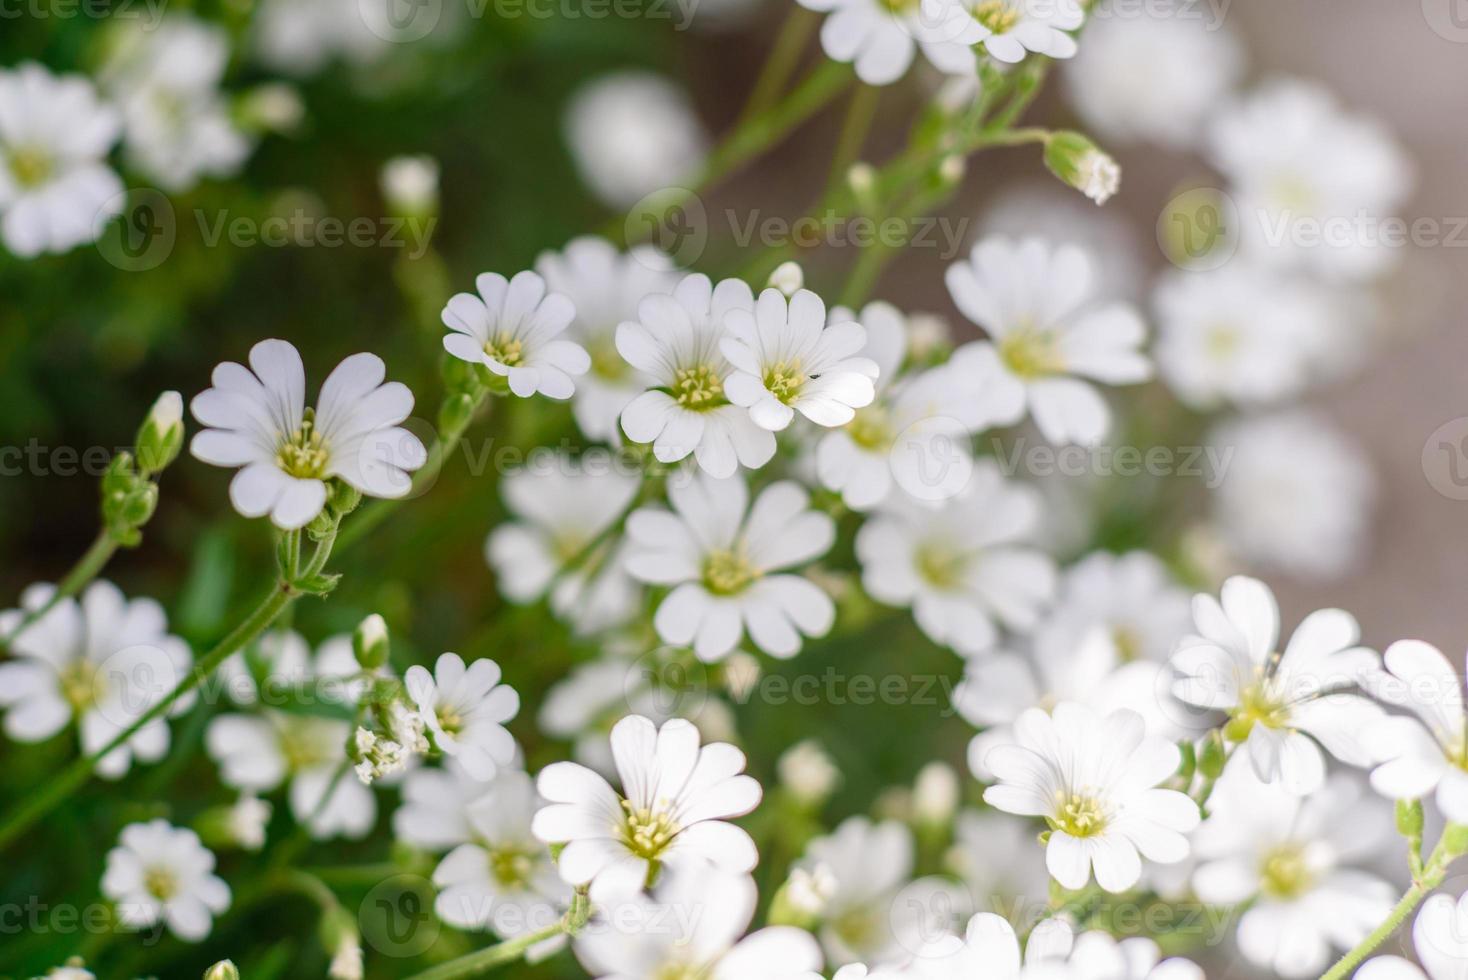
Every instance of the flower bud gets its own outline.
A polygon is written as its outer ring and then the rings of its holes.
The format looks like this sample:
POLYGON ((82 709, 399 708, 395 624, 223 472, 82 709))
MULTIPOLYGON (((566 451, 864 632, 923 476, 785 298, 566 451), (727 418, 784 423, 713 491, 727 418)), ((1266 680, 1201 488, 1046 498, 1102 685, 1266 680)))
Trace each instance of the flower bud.
POLYGON ((358 663, 364 670, 374 671, 386 664, 389 654, 389 633, 382 615, 374 613, 364 618, 354 631, 352 639, 353 650, 358 663))
POLYGON ((203 980, 239 980, 240 976, 239 970, 231 960, 225 959, 215 963, 206 970, 203 975, 203 980))
POLYGON ((432 157, 424 155, 395 157, 385 162, 380 175, 380 184, 385 201, 395 213, 412 216, 432 215, 438 210, 440 166, 432 157))
POLYGON ((830 900, 837 890, 838 883, 828 865, 821 863, 811 869, 795 868, 772 900, 767 922, 771 925, 785 925, 808 929, 814 927, 825 912, 830 900))
POLYGON ((943 158, 938 168, 939 179, 946 185, 954 185, 960 182, 966 173, 966 162, 963 156, 956 154, 951 154, 943 158))
POLYGON ((158 498, 158 488, 151 484, 144 484, 124 497, 119 512, 120 520, 128 526, 135 528, 147 523, 156 509, 158 498))
POLYGON ((1441 841, 1441 845, 1449 857, 1456 857, 1468 852, 1468 825, 1450 824, 1444 829, 1441 841))
POLYGON ((291 85, 284 83, 266 83, 258 86, 246 93, 237 106, 241 123, 248 129, 268 132, 289 133, 299 128, 305 117, 305 106, 298 91, 291 85))
POLYGON ((1121 174, 1120 167, 1113 158, 1100 149, 1085 135, 1072 131, 1062 131, 1051 134, 1045 141, 1044 162, 1055 175, 1099 204, 1105 203, 1119 188, 1121 174))
POLYGON ((960 788, 958 778, 952 767, 942 762, 932 762, 922 768, 916 779, 913 792, 913 815, 919 823, 941 826, 946 824, 952 819, 958 804, 960 788))
POLYGON ((178 455, 184 441, 183 402, 180 393, 176 391, 166 391, 156 400, 136 436, 136 455, 141 473, 146 476, 163 471, 178 455))
POLYGON ((840 773, 827 753, 814 740, 805 740, 791 747, 777 760, 777 771, 782 784, 790 795, 803 805, 814 808, 824 802, 834 790, 840 779, 840 773))
POLYGON ((1396 824, 1398 832, 1404 837, 1411 839, 1417 839, 1422 836, 1424 824, 1424 813, 1422 803, 1417 800, 1397 800, 1396 805, 1396 824))
POLYGON ((863 211, 871 211, 875 204, 875 194, 877 182, 877 172, 868 162, 857 162, 848 169, 846 176, 847 183, 855 197, 859 209, 863 211))
POLYGON ((1226 751, 1221 736, 1217 730, 1212 730, 1205 738, 1198 752, 1197 765, 1198 772, 1207 779, 1217 779, 1222 773, 1226 759, 1226 751))
POLYGON ((778 290, 788 298, 803 287, 803 271, 800 265, 793 261, 786 261, 777 267, 770 275, 767 285, 778 290))

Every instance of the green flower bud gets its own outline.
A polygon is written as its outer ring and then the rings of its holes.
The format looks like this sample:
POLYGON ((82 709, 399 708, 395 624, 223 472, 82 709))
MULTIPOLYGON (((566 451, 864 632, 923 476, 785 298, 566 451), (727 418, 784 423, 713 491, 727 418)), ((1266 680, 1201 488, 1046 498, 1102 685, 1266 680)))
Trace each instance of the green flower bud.
POLYGON ((1226 759, 1226 752, 1222 738, 1219 731, 1215 730, 1210 732, 1203 742, 1199 753, 1197 765, 1198 770, 1206 779, 1217 779, 1222 773, 1226 759))
POLYGON ((352 643, 357 662, 364 670, 373 671, 383 666, 389 659, 389 635, 385 622, 381 616, 375 613, 366 617, 357 627, 353 634, 352 643))
POLYGON ((240 976, 239 970, 231 960, 225 959, 215 963, 206 970, 203 975, 203 980, 239 980, 240 976))
POLYGON ((135 528, 147 523, 155 511, 158 499, 158 491, 156 485, 144 484, 125 497, 120 510, 120 518, 127 526, 135 528))
POLYGON ((1099 204, 1105 203, 1119 188, 1121 172, 1115 160, 1095 145, 1088 136, 1074 131, 1062 131, 1051 134, 1045 141, 1044 162, 1055 175, 1099 204))
POLYGON ((1445 829, 1442 836, 1442 845, 1449 856, 1456 857, 1468 852, 1468 825, 1450 824, 1445 829))
POLYGON ((178 391, 166 391, 156 400, 136 436, 136 453, 140 472, 145 476, 159 473, 177 458, 184 441, 183 400, 178 391))
POLYGON ((468 426, 473 416, 475 405, 474 399, 468 394, 460 392, 446 397, 440 409, 438 422, 440 432, 452 433, 460 432, 468 426))
POLYGON ((361 492, 349 484, 339 479, 331 481, 328 485, 329 491, 328 503, 330 508, 338 517, 350 514, 360 504, 362 496, 361 492))
POLYGON ((1417 800, 1397 800, 1396 805, 1396 824, 1399 834, 1410 839, 1416 839, 1422 836, 1424 824, 1424 813, 1422 803, 1417 800))

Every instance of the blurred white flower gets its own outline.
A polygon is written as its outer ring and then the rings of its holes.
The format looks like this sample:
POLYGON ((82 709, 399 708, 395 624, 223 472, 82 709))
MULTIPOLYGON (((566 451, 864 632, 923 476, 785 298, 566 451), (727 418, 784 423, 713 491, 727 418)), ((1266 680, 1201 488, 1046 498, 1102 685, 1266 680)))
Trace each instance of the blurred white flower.
POLYGON ((1085 26, 1078 55, 1065 65, 1062 75, 1067 95, 1088 128, 1109 142, 1145 140, 1175 149, 1191 149, 1199 137, 1206 117, 1239 81, 1244 65, 1242 46, 1231 32, 1205 23, 1201 17, 1188 17, 1185 3, 1149 6, 1144 16, 1126 16, 1118 11, 1104 9, 1085 26))
POLYGON ((1052 559, 1026 544, 1042 517, 1038 497, 1032 488, 1006 481, 993 461, 976 462, 967 486, 959 495, 936 507, 901 496, 890 497, 859 530, 855 544, 864 586, 872 597, 891 606, 910 607, 919 626, 932 641, 967 656, 989 651, 999 639, 996 620, 1012 630, 1027 631, 1036 626, 1042 606, 1051 598, 1056 584, 1052 559))
POLYGON ((576 342, 560 338, 576 317, 573 302, 564 295, 548 291, 544 278, 532 271, 521 271, 509 280, 497 273, 482 273, 476 279, 477 295, 462 292, 449 299, 441 318, 450 331, 442 341, 449 354, 470 364, 482 365, 507 383, 509 390, 521 398, 539 393, 561 401, 573 397, 576 376, 585 375, 591 366, 588 352, 576 342))
POLYGON ((1213 500, 1213 513, 1224 541, 1231 550, 1248 562, 1305 579, 1321 580, 1339 577, 1359 562, 1366 547, 1371 507, 1375 496, 1375 473, 1359 448, 1319 417, 1299 409, 1233 420, 1216 428, 1207 441, 1227 456, 1213 500))
POLYGON ((788 299, 776 288, 761 292, 753 310, 734 308, 725 317, 728 336, 721 341, 720 349, 735 369, 724 385, 726 395, 732 403, 747 408, 756 425, 773 432, 787 428, 797 411, 819 425, 830 427, 850 423, 856 410, 872 403, 878 367, 870 358, 856 356, 867 344, 866 328, 852 320, 827 323, 825 303, 814 292, 801 289, 788 299))
POLYGON ((875 962, 901 958, 904 952, 895 932, 892 917, 896 897, 913 872, 914 844, 909 827, 896 821, 875 823, 862 816, 847 818, 828 835, 811 840, 795 868, 807 874, 829 880, 820 917, 822 921, 818 934, 831 963, 844 964, 859 960, 875 962))
MULTIPOLYGON (((401 804, 392 817, 393 836, 396 840, 433 852, 441 852, 476 839, 476 831, 469 817, 469 805, 483 795, 490 783, 473 777, 451 757, 447 757, 443 768, 422 767, 410 771, 400 785, 401 804)), ((512 770, 498 770, 497 778, 512 770)))
POLYGON ((1083 250, 1091 260, 1093 269, 1091 296, 1094 303, 1138 300, 1151 276, 1142 258, 1146 246, 1136 227, 1115 209, 1098 208, 1050 180, 1031 178, 1006 183, 983 214, 980 229, 981 237, 999 237, 1014 240, 1029 237, 1072 243, 1083 250))
POLYGON ((1448 894, 1435 894, 1427 899, 1418 913, 1412 931, 1415 952, 1422 968, 1398 956, 1378 956, 1367 961, 1355 974, 1356 980, 1454 980, 1462 976, 1468 961, 1468 895, 1460 896, 1456 901, 1448 894))
POLYGON ((746 410, 729 402, 727 387, 734 369, 720 349, 732 311, 753 309, 754 301, 749 286, 737 279, 725 279, 714 285, 707 277, 697 273, 681 280, 670 295, 648 295, 638 306, 636 319, 616 327, 616 346, 623 359, 643 375, 645 388, 626 405, 621 414, 621 430, 634 442, 652 444, 655 458, 667 464, 694 455, 702 470, 717 478, 731 477, 740 466, 755 470, 771 460, 777 446, 774 435, 755 424, 746 410))
POLYGON ((1171 662, 1179 677, 1172 692, 1185 703, 1228 713, 1225 738, 1243 744, 1257 777, 1297 796, 1312 793, 1325 781, 1325 760, 1320 746, 1348 765, 1365 766, 1372 761, 1361 740, 1364 731, 1384 715, 1381 707, 1352 691, 1380 664, 1376 653, 1359 645, 1360 632, 1356 619, 1341 609, 1323 609, 1306 616, 1281 654, 1279 650, 1279 610, 1273 594, 1263 582, 1237 575, 1224 582, 1219 600, 1201 593, 1193 601, 1196 634, 1183 638, 1171 662))
POLYGON ((1034 826, 1024 818, 991 809, 966 809, 959 813, 954 826, 954 843, 945 856, 945 865, 963 881, 978 911, 994 912, 1019 925, 1030 925, 1036 911, 1045 907, 1049 901, 1050 879, 1042 853, 1036 847, 1034 826))
POLYGON ((520 697, 513 688, 501 683, 502 673, 497 663, 488 659, 477 659, 466 666, 464 660, 455 653, 443 653, 437 659, 432 673, 421 665, 412 665, 403 676, 407 691, 433 738, 434 745, 443 753, 454 758, 475 778, 491 779, 500 767, 510 765, 516 757, 517 745, 504 725, 519 712, 520 697))
POLYGON ((1057 648, 1078 642, 1096 627, 1106 630, 1122 663, 1142 660, 1165 664, 1179 639, 1191 629, 1190 594, 1178 584, 1161 559, 1147 551, 1132 551, 1120 555, 1098 550, 1067 568, 1061 578, 1054 608, 1037 632, 1036 645, 1057 648))
POLYGON ((305 408, 305 371, 297 349, 287 341, 271 339, 256 343, 249 353, 249 368, 234 362, 222 362, 213 370, 213 386, 193 398, 190 411, 205 428, 194 435, 189 450, 199 461, 239 470, 230 483, 230 499, 237 511, 247 517, 268 516, 281 529, 300 529, 321 513, 329 495, 326 481, 336 477, 367 496, 393 498, 404 496, 411 487, 410 473, 423 465, 428 455, 419 438, 401 425, 413 410, 412 392, 400 382, 384 382, 385 364, 376 354, 358 353, 343 360, 323 382, 316 409, 305 408))
POLYGON ((809 579, 780 571, 810 562, 826 553, 836 537, 832 518, 809 507, 809 495, 794 482, 782 481, 766 487, 750 506, 748 488, 740 476, 718 481, 702 473, 669 487, 670 510, 644 507, 628 519, 627 571, 642 582, 674 587, 659 605, 653 621, 660 637, 669 644, 692 647, 699 660, 717 662, 734 649, 745 633, 758 648, 776 657, 791 657, 801 649, 802 636, 823 636, 834 622, 835 608, 831 598, 809 579))
POLYGON ((1092 292, 1093 266, 1087 254, 1071 244, 1054 248, 1039 238, 1015 243, 1003 238, 988 238, 976 245, 969 260, 949 267, 945 281, 960 312, 987 331, 991 339, 966 345, 953 354, 952 365, 988 376, 993 360, 1002 368, 994 385, 1003 388, 1006 413, 995 420, 1000 424, 1018 422, 1027 409, 1047 439, 1054 443, 1098 444, 1110 428, 1110 410, 1101 395, 1082 377, 1110 384, 1133 384, 1149 379, 1152 367, 1140 350, 1147 329, 1134 309, 1120 303, 1082 312, 1092 292))
POLYGON ((808 806, 817 807, 829 797, 841 780, 841 773, 832 758, 815 739, 804 739, 784 751, 776 761, 776 768, 782 787, 795 799, 808 806))
POLYGON ((1334 277, 1355 278, 1376 275, 1395 260, 1397 251, 1383 243, 1382 223, 1393 218, 1410 191, 1413 180, 1411 164, 1388 132, 1376 122, 1345 114, 1330 91, 1312 82, 1277 77, 1231 104, 1212 121, 1207 140, 1211 162, 1227 179, 1241 219, 1241 242, 1254 259, 1285 266, 1303 266, 1334 277))
POLYGON ((262 0, 252 18, 253 44, 261 60, 271 68, 298 77, 314 74, 334 59, 341 58, 355 65, 365 65, 379 58, 390 49, 390 42, 370 28, 365 13, 368 8, 357 0, 262 0))
POLYGON ((579 764, 559 761, 541 770, 536 781, 540 795, 551 802, 534 815, 533 834, 545 843, 566 843, 557 858, 560 875, 572 886, 589 885, 591 901, 599 903, 636 894, 665 867, 670 872, 711 864, 729 873, 747 873, 757 865, 758 855, 751 835, 727 820, 750 813, 763 796, 759 783, 744 773, 745 756, 727 742, 700 746, 698 730, 689 722, 674 718, 658 728, 646 717, 631 715, 618 722, 610 736, 622 791, 619 795, 602 776, 579 764))
POLYGON ((622 515, 638 492, 639 479, 612 466, 605 469, 581 465, 568 454, 556 454, 550 466, 537 465, 509 473, 501 480, 501 492, 514 519, 498 524, 486 540, 485 553, 501 593, 517 604, 535 602, 551 587, 550 606, 555 615, 572 623, 579 634, 589 634, 621 624, 637 611, 641 591, 621 566, 625 549, 618 538, 602 542, 574 571, 562 574, 568 563, 580 555, 622 515))
POLYGON ((209 935, 214 917, 228 909, 231 898, 229 886, 213 872, 216 859, 191 829, 174 827, 161 818, 147 822, 125 825, 119 836, 119 845, 108 852, 106 869, 101 882, 102 893, 116 904, 119 922, 124 929, 139 930, 163 922, 176 937, 187 942, 198 942, 209 935))
POLYGON ((385 201, 395 212, 411 215, 431 214, 437 210, 439 201, 440 164, 430 155, 402 155, 390 158, 382 166, 379 177, 379 183, 385 201))
POLYGON ((571 299, 576 312, 566 335, 589 351, 590 370, 578 380, 572 406, 578 427, 588 439, 612 442, 617 441, 617 419, 625 407, 646 387, 645 378, 618 353, 616 336, 620 322, 636 320, 640 302, 649 295, 670 293, 679 279, 669 257, 646 244, 621 253, 606 239, 584 235, 569 242, 561 252, 544 251, 536 260, 535 269, 544 279, 549 290, 571 299))
POLYGON ((753 917, 758 898, 754 881, 746 875, 733 875, 706 869, 680 869, 659 884, 651 896, 638 895, 605 910, 606 919, 576 938, 574 952, 590 974, 607 980, 652 980, 656 978, 695 977, 704 980, 799 980, 822 965, 819 947, 807 932, 787 926, 768 927, 741 938, 753 917))
POLYGON ((658 75, 637 70, 608 74, 586 84, 573 95, 565 112, 564 125, 568 146, 581 177, 594 194, 612 208, 627 208, 651 192, 694 182, 707 152, 708 138, 684 91, 658 75))
POLYGON ((231 839, 246 851, 259 851, 264 845, 266 838, 266 829, 274 806, 268 801, 262 800, 252 792, 245 792, 240 794, 235 803, 229 810, 228 829, 231 839))
POLYGON ((1363 794, 1357 781, 1338 774, 1311 797, 1297 798, 1259 780, 1245 760, 1234 759, 1209 798, 1210 815, 1193 837, 1199 864, 1193 875, 1193 891, 1202 902, 1226 906, 1249 905, 1240 918, 1236 939, 1244 960, 1290 979, 1320 974, 1333 959, 1332 948, 1344 951, 1358 943, 1387 916, 1397 895, 1391 883, 1351 866, 1371 856, 1392 836, 1391 816, 1383 802, 1363 794))
POLYGON ((1015 742, 990 750, 986 762, 999 781, 984 792, 985 801, 1000 810, 1045 819, 1051 829, 1046 851, 1047 869, 1060 885, 1071 890, 1083 888, 1094 874, 1097 885, 1109 892, 1127 891, 1142 875, 1142 857, 1166 865, 1184 860, 1190 851, 1186 834, 1199 825, 1198 804, 1182 793, 1156 787, 1176 773, 1182 759, 1178 747, 1164 738, 1146 735, 1143 717, 1125 708, 1105 716, 1074 702, 1061 702, 1050 715, 1039 709, 1026 710, 1013 725, 1015 742))
POLYGON ((230 177, 238 171, 251 150, 251 142, 232 121, 229 105, 218 90, 230 58, 229 37, 223 29, 186 14, 167 17, 150 29, 122 19, 107 60, 98 74, 103 88, 121 109, 124 123, 123 148, 129 164, 171 193, 189 190, 203 177, 230 177))
POLYGON ((797 0, 808 9, 828 13, 819 34, 825 54, 836 62, 852 63, 857 76, 866 84, 880 86, 894 83, 907 72, 919 47, 933 66, 946 73, 970 77, 977 76, 978 53, 972 47, 989 33, 958 0, 797 0))
POLYGON ((96 239, 107 222, 121 210, 122 182, 104 160, 121 131, 121 121, 115 109, 100 102, 89 80, 77 75, 55 76, 39 64, 27 62, 8 70, 0 70, 0 238, 14 255, 27 259, 44 252, 61 253, 96 239))
POLYGON ((1416 717, 1394 716, 1378 721, 1363 733, 1364 745, 1376 766, 1371 775, 1371 785, 1379 792, 1396 800, 1417 800, 1433 795, 1439 809, 1449 822, 1468 825, 1468 717, 1464 710, 1463 683, 1451 661, 1435 647, 1418 640, 1403 640, 1392 644, 1385 652, 1383 673, 1368 678, 1366 685, 1371 694, 1393 705, 1410 709, 1416 717))
MULTIPOLYGON (((97 580, 77 598, 65 597, 33 621, 7 645, 12 658, 0 665, 0 705, 6 709, 4 731, 15 742, 40 742, 53 736, 75 721, 82 751, 88 754, 97 752, 137 721, 185 679, 193 660, 187 642, 168 633, 165 610, 152 598, 127 599, 114 584, 97 580)), ((96 771, 106 779, 124 776, 134 761, 156 762, 168 752, 170 734, 166 717, 157 717, 97 762, 96 771)), ((41 611, 56 593, 50 584, 36 584, 22 593, 21 608, 0 613, 0 635, 10 636, 27 617, 41 611)), ((177 701, 167 714, 178 714, 194 703, 191 695, 177 701)))

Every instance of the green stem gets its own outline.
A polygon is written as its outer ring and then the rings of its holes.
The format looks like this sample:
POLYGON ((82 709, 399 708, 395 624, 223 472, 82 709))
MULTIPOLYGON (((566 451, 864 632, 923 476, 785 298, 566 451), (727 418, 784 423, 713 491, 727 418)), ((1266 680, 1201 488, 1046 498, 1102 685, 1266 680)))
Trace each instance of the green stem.
POLYGON ((881 90, 875 86, 859 83, 850 101, 838 140, 828 180, 828 186, 835 186, 845 181, 847 172, 859 157, 874 118, 881 90))
POLYGON ((800 54, 819 19, 817 13, 793 4, 791 10, 784 21, 769 55, 762 68, 736 126, 741 125, 768 109, 776 100, 778 92, 783 88, 797 64, 800 54))
POLYGON ((99 761, 109 753, 124 744, 146 725, 165 714, 179 698, 196 687, 214 671, 223 660, 257 638, 298 596, 294 589, 283 583, 275 586, 254 611, 193 666, 190 673, 172 690, 129 726, 100 749, 76 760, 0 824, 0 851, 13 842, 21 834, 67 799, 88 780, 99 761))
POLYGON ((522 936, 470 953, 411 976, 406 980, 459 980, 480 975, 498 966, 519 960, 532 946, 562 934, 573 936, 584 926, 589 916, 589 904, 584 894, 578 892, 573 899, 571 907, 559 922, 540 931, 522 936))
POLYGON ((8 651, 19 636, 27 629, 63 600, 77 594, 101 572, 119 547, 119 543, 104 528, 97 536, 84 554, 62 580, 49 598, 40 606, 23 614, 20 620, 0 641, 0 650, 8 651))
POLYGON ((1446 842, 1453 827, 1449 825, 1429 859, 1423 873, 1407 891, 1382 923, 1339 960, 1322 976, 1320 980, 1344 980, 1375 950, 1402 926, 1421 902, 1444 880, 1447 866, 1455 856, 1449 853, 1446 842))

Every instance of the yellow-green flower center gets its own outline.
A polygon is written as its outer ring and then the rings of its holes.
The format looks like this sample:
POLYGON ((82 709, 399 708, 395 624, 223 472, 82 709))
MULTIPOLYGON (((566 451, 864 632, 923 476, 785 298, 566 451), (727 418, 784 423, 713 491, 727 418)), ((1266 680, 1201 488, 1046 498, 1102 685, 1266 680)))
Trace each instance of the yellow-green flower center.
POLYGON ((515 367, 520 365, 524 358, 524 346, 522 340, 506 331, 500 331, 485 343, 484 349, 487 356, 491 359, 507 367, 515 367))
POLYGON ((277 463, 284 472, 299 479, 321 479, 325 477, 329 458, 328 449, 319 430, 314 423, 314 412, 308 409, 300 427, 283 442, 277 452, 277 463))
POLYGON ((651 808, 640 808, 633 805, 631 801, 623 799, 622 804, 625 815, 621 832, 623 842, 635 855, 650 861, 656 860, 679 832, 680 828, 670 812, 670 805, 661 800, 651 808))
POLYGON ((74 713, 80 715, 96 703, 96 688, 97 670, 95 665, 83 656, 61 668, 59 675, 59 687, 63 697, 71 707, 74 713))
POLYGON ((154 866, 144 870, 144 886, 147 892, 160 901, 167 902, 178 893, 179 885, 176 875, 169 868, 154 866))
POLYGON ((994 34, 1002 34, 1013 28, 1019 20, 1019 11, 1011 8, 1004 0, 985 0, 973 9, 973 17, 994 34))
POLYGON ((808 379, 802 371, 799 360, 781 361, 767 369, 764 379, 765 387, 782 403, 789 404, 795 399, 808 379))
POLYGON ((680 406, 695 411, 706 411, 725 404, 723 384, 716 369, 708 363, 701 363, 690 367, 682 368, 677 371, 673 381, 672 394, 680 406))
POLYGON ((291 772, 299 772, 333 759, 336 747, 333 741, 335 731, 328 733, 321 720, 305 718, 287 718, 278 735, 279 750, 291 772))
POLYGON ((920 576, 927 582, 938 589, 953 589, 962 584, 967 563, 967 556, 954 551, 946 542, 925 542, 916 550, 915 561, 920 576))
POLYGON ((1103 832, 1107 826, 1108 820, 1104 805, 1095 797, 1085 793, 1072 793, 1058 800, 1055 815, 1051 821, 1056 829, 1060 830, 1073 837, 1080 838, 1095 836, 1103 832))
POLYGON ((875 405, 857 410, 853 419, 847 426, 848 435, 857 445, 864 449, 881 451, 890 447, 895 437, 890 416, 885 409, 875 405))
POLYGON ((1232 741, 1243 742, 1257 723, 1271 729, 1283 729, 1288 727, 1290 712, 1288 702, 1276 683, 1261 673, 1256 680, 1242 689, 1238 706, 1230 712, 1230 719, 1225 728, 1225 735, 1232 741))
POLYGON ((1308 865, 1302 847, 1292 844, 1287 844, 1274 849, 1265 856, 1261 866, 1261 890, 1266 897, 1287 900, 1298 898, 1313 887, 1315 877, 1308 865))
POLYGON ((1205 349, 1210 358, 1217 361, 1227 360, 1234 356, 1240 345, 1240 339, 1237 331, 1231 324, 1219 323, 1209 329, 1205 343, 1205 349))
POLYGON ((831 922, 831 928, 844 944, 853 949, 860 950, 866 948, 877 938, 878 924, 875 920, 871 909, 861 906, 857 906, 843 912, 831 922))
POLYGON ((591 374, 610 381, 618 381, 627 377, 631 368, 616 349, 612 336, 608 334, 603 334, 588 341, 587 348, 591 363, 591 374))
POLYGON ((534 866, 534 857, 529 851, 510 845, 497 848, 488 848, 490 873, 496 882, 507 889, 521 889, 528 885, 534 866))
POLYGON ((711 592, 717 595, 730 595, 743 591, 757 576, 757 571, 740 548, 715 551, 709 554, 704 563, 703 574, 704 585, 711 592))
POLYGON ((37 148, 21 147, 9 152, 9 168, 16 182, 23 189, 30 189, 38 187, 46 183, 54 172, 54 160, 49 154, 37 148))
POLYGON ((1142 650, 1142 641, 1136 630, 1126 626, 1114 626, 1112 632, 1113 641, 1119 660, 1125 663, 1129 663, 1138 659, 1142 650))
POLYGON ((1023 328, 1008 333, 999 340, 998 347, 999 356, 1011 373, 1022 379, 1035 379, 1064 372, 1064 364, 1054 333, 1030 328, 1023 328))
POLYGON ((921 0, 880 0, 883 6, 891 13, 898 16, 914 13, 918 10, 921 0))

